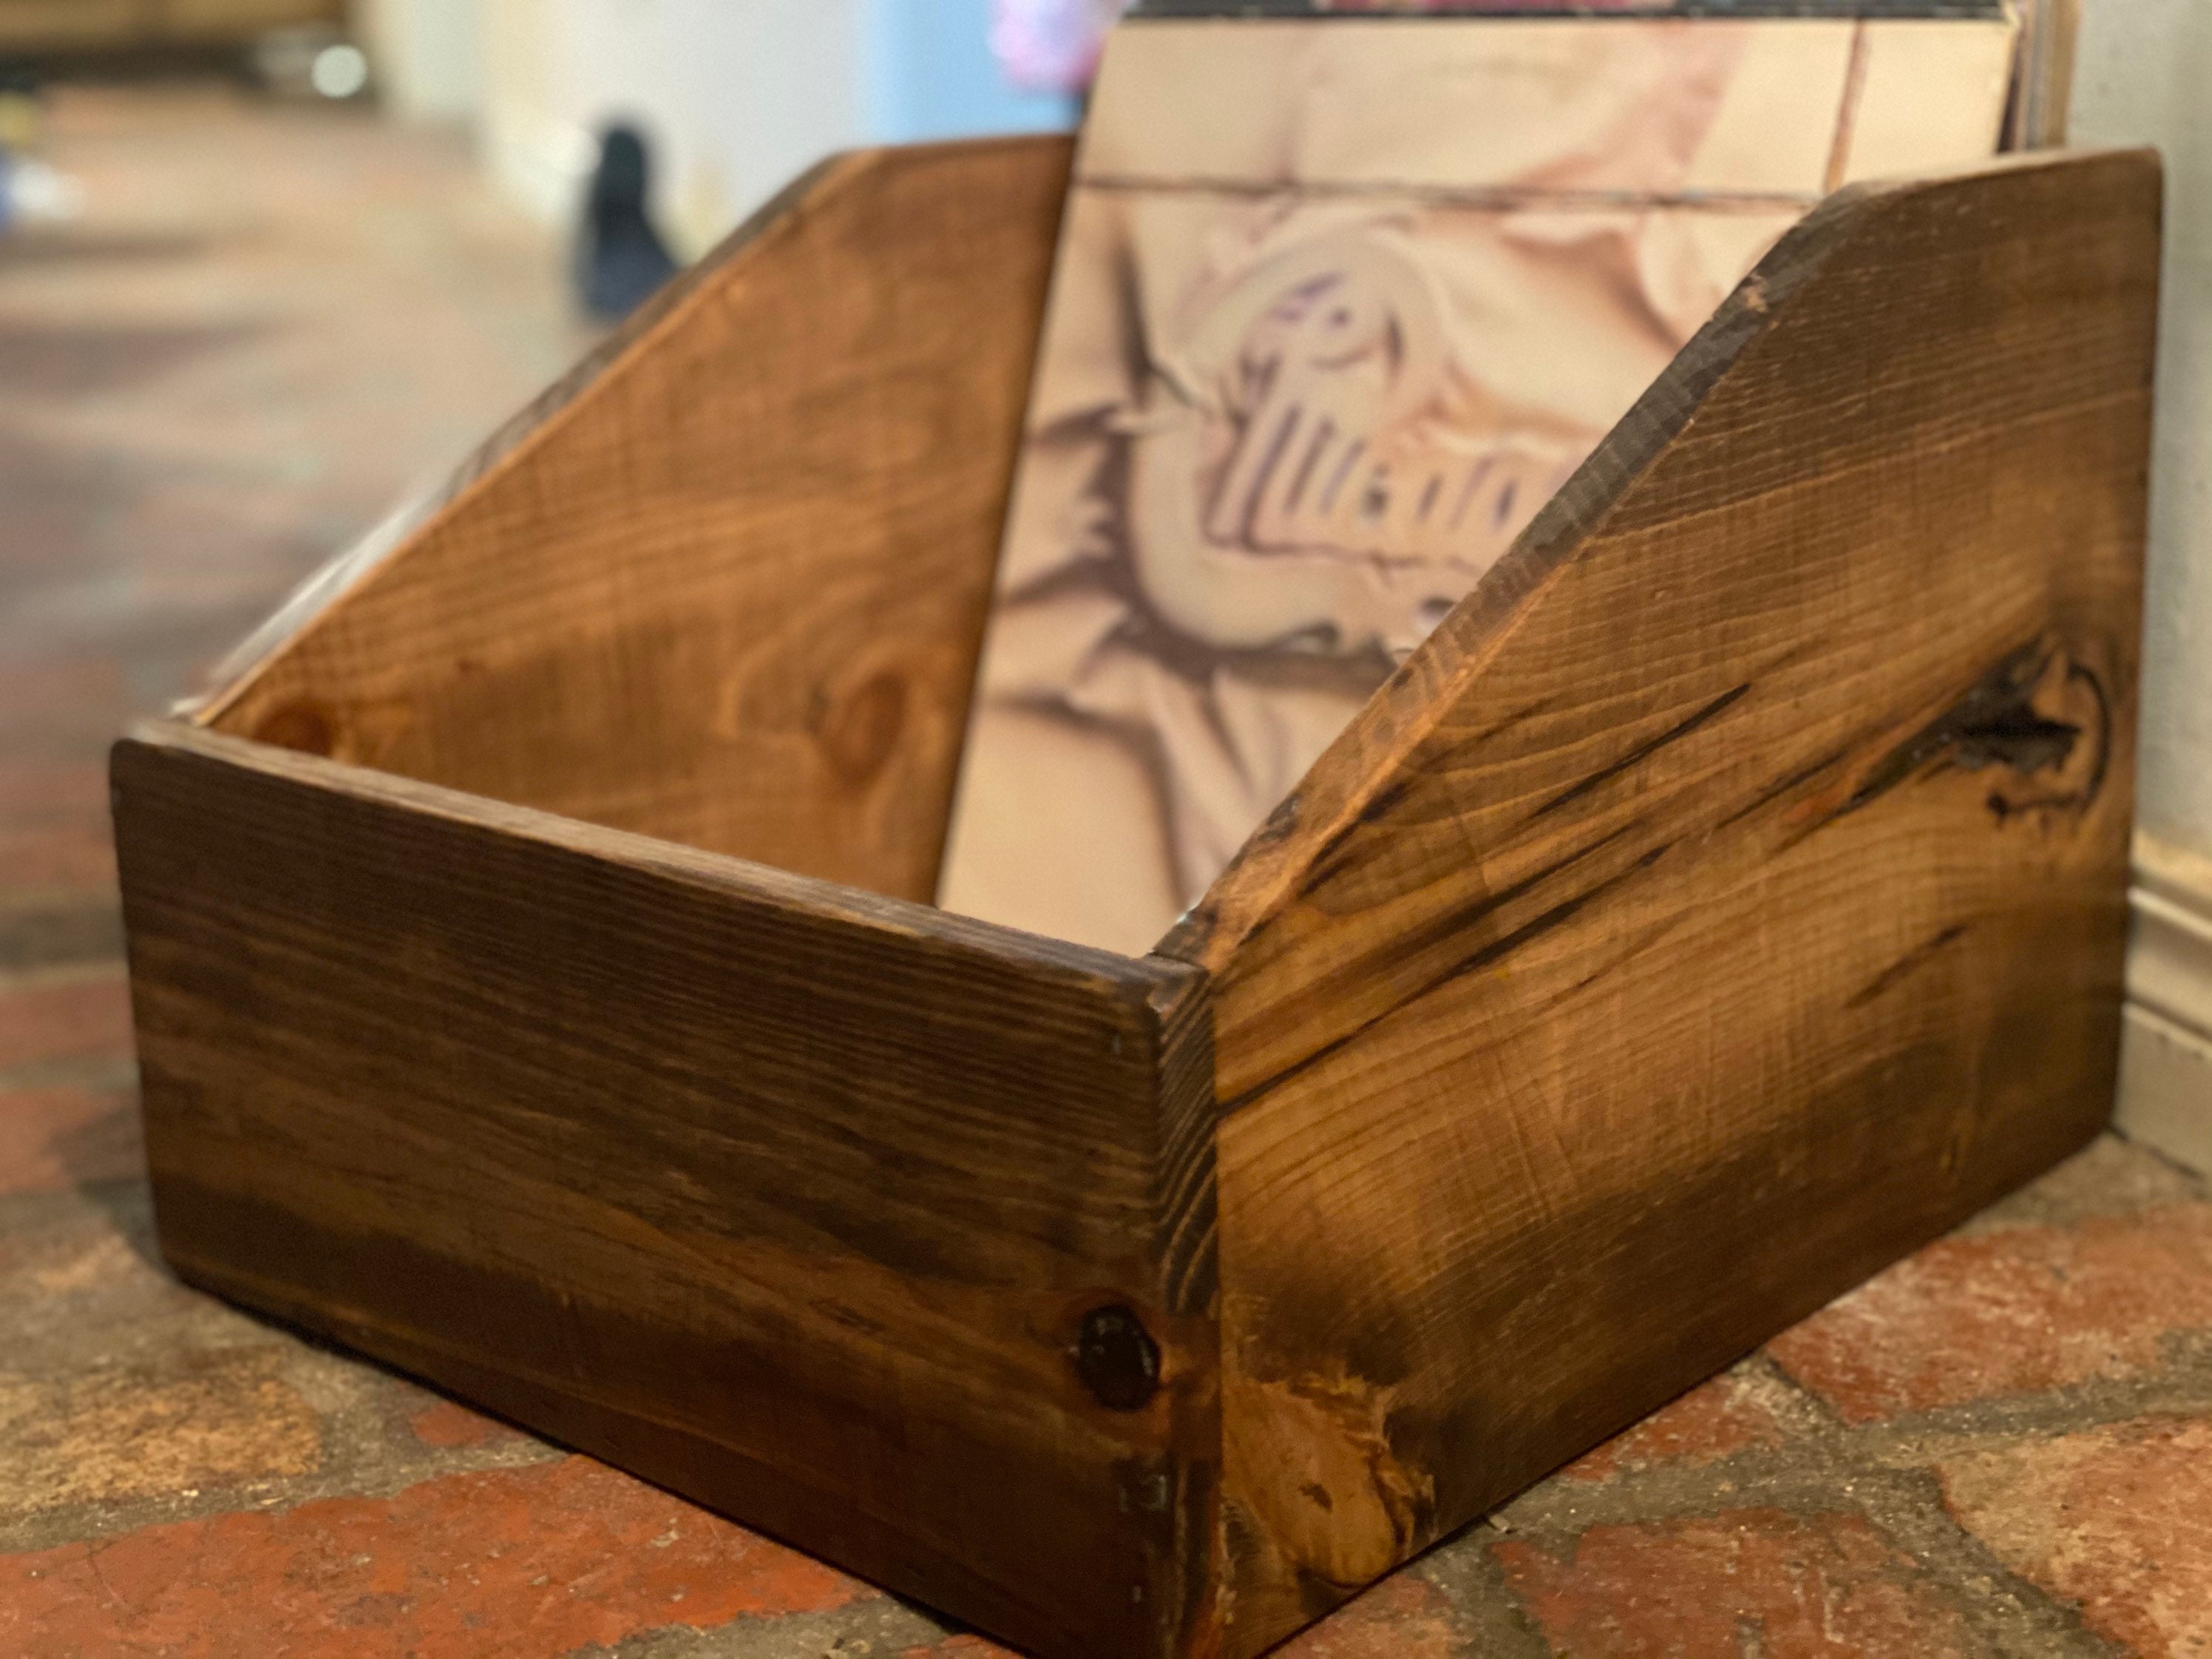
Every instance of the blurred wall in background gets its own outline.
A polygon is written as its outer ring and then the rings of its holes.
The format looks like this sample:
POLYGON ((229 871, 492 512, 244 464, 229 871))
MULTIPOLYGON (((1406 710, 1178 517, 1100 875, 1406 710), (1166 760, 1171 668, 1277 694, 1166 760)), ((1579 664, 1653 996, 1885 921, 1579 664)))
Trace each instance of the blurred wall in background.
POLYGON ((1072 125, 1076 111, 1068 98, 1014 90, 989 51, 990 0, 864 0, 864 44, 869 88, 870 142, 913 142, 1012 131, 1059 130, 1072 125))
POLYGON ((654 146, 658 219, 681 257, 696 257, 800 171, 830 151, 855 145, 1065 127, 1073 117, 1067 100, 1014 91, 988 52, 989 0, 364 0, 361 26, 391 107, 405 117, 474 121, 491 172, 505 191, 532 214, 552 222, 571 214, 597 128, 612 118, 637 124, 654 146))
POLYGON ((2135 1134, 2212 1172, 2212 122, 2205 109, 2212 79, 2212 0, 2086 0, 2073 114, 2073 142, 2084 146, 2154 143, 2163 150, 2169 172, 2147 638, 2135 927, 2122 1070, 2120 1121, 2135 1134))
POLYGON ((362 41, 379 70, 384 96, 392 111, 410 120, 472 121, 483 108, 485 70, 481 9, 473 0, 367 0, 356 8, 362 41))
POLYGON ((2084 146, 2148 143, 2163 149, 2168 172, 2167 239, 2154 519, 2142 823, 2152 835, 2212 859, 2212 4, 2206 0, 2087 0, 2077 72, 2072 137, 2084 146))

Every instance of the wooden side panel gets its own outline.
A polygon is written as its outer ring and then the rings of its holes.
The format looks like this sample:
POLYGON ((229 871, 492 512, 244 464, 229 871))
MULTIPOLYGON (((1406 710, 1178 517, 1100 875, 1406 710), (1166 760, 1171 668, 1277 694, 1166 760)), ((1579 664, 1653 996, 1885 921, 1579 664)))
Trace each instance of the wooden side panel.
POLYGON ((453 499, 201 714, 216 729, 921 901, 932 896, 1069 157, 1066 141, 1045 137, 861 153, 832 161, 793 189, 618 344, 503 433, 453 499))
POLYGON ((119 744, 113 769, 149 1154, 162 1249, 185 1278, 373 1353, 1042 1654, 1127 1659, 1206 1646, 1218 1456, 1209 1030, 1202 973, 1055 945, 725 859, 171 726, 119 744))
POLYGON ((1479 592, 1383 692, 1164 949, 1217 972, 1229 1653, 1248 1655, 2083 1143, 2110 1113, 2119 1020, 2160 215, 2156 158, 2120 155, 2016 163, 1982 175, 1848 192, 1780 246, 1479 592))

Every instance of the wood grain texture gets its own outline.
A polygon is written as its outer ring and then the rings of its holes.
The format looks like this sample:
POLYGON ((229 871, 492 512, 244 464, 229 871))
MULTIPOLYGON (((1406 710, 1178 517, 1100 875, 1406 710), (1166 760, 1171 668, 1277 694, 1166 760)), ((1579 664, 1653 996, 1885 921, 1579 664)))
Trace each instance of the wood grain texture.
POLYGON ((1779 246, 1481 587, 1380 695, 1164 949, 1216 975, 1228 1653, 1250 1654, 2089 1139, 2110 1113, 2119 1020, 2160 204, 2156 158, 2132 154, 2018 162, 1973 176, 1846 191, 1779 246))
POLYGON ((1217 1455, 1209 1028, 1201 973, 1058 945, 726 859, 171 724, 119 744, 113 772, 149 1155, 162 1250, 185 1278, 368 1352, 1041 1653, 1116 1659, 1207 1648, 1217 1455))
POLYGON ((465 471, 453 499, 196 716, 215 729, 913 899, 932 896, 1069 156, 1064 139, 1023 139, 860 153, 829 161, 782 198, 617 344, 536 404, 465 471))

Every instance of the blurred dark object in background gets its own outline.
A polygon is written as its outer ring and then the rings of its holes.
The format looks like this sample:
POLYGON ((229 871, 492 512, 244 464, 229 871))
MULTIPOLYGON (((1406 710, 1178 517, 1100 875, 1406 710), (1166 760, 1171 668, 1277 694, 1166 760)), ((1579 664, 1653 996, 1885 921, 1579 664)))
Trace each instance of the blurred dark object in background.
POLYGON ((42 155, 45 125, 44 110, 37 76, 22 68, 0 64, 0 235, 23 226, 67 220, 76 216, 81 206, 81 192, 74 181, 54 168, 42 155))
POLYGON ((0 234, 8 231, 20 216, 16 204, 19 174, 30 162, 37 146, 40 118, 34 79, 27 73, 0 66, 0 234))
POLYGON ((652 162, 644 137, 633 127, 616 124, 602 131, 599 157, 586 198, 577 257, 577 289, 585 308, 596 318, 613 322, 628 315, 665 283, 678 268, 647 216, 652 162))

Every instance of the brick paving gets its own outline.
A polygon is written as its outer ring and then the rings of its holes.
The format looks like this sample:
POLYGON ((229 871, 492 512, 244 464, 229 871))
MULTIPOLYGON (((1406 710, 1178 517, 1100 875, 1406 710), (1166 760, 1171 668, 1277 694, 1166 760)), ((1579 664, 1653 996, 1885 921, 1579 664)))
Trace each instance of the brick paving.
MULTIPOLYGON (((1001 1650, 739 1527, 176 1285, 155 1258, 138 1152, 100 769, 102 747, 131 713, 158 708, 301 574, 527 394, 575 349, 544 244, 486 202, 453 146, 337 113, 251 108, 216 93, 77 94, 60 107, 57 158, 87 179, 93 216, 35 246, 0 244, 0 1654, 31 1659, 554 1659, 585 1654, 635 1659, 988 1659, 1001 1650)), ((2212 1659, 2212 1204, 2203 1182, 2112 1138, 1431 1553, 1290 1646, 1294 1659, 2212 1659)))

